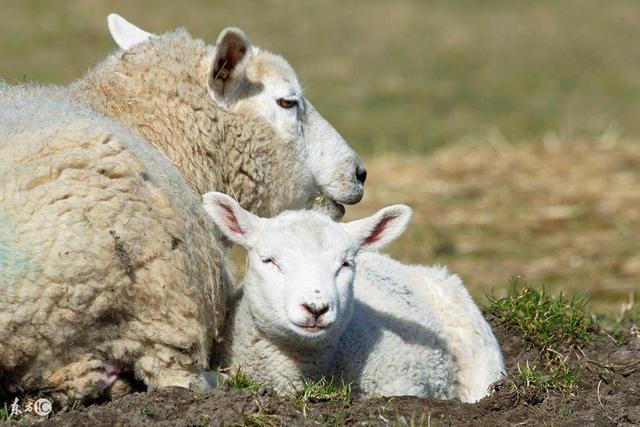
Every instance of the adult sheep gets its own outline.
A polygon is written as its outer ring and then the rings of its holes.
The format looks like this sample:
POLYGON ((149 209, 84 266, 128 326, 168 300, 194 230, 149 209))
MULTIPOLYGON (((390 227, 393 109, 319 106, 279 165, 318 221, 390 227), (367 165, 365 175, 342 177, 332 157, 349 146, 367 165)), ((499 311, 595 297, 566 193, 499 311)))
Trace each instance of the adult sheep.
POLYGON ((342 215, 341 203, 356 203, 362 196, 365 171, 358 157, 303 96, 294 72, 282 58, 251 45, 242 32, 231 27, 221 33, 215 46, 207 46, 181 29, 158 37, 144 32, 115 15, 109 15, 109 29, 121 48, 79 81, 67 88, 13 87, 0 83, 0 332, 0 388, 9 393, 47 393, 61 401, 96 397, 113 385, 128 370, 151 388, 167 386, 207 387, 202 373, 208 366, 213 344, 221 338, 230 279, 222 254, 228 249, 200 204, 198 193, 216 189, 236 195, 246 208, 268 216, 287 208, 304 208, 319 192, 326 195, 334 216, 342 215))
POLYGON ((219 193, 209 193, 204 196, 204 207, 225 235, 248 250, 248 269, 242 286, 230 300, 230 318, 218 359, 226 366, 243 369, 249 376, 284 393, 301 385, 304 378, 338 377, 351 384, 356 395, 408 395, 475 402, 488 394, 490 385, 504 376, 504 365, 499 346, 490 328, 457 277, 447 273, 445 269, 402 265, 387 256, 371 251, 384 245, 402 233, 411 216, 411 209, 398 205, 386 208, 371 217, 345 224, 338 224, 315 212, 291 211, 270 219, 259 218, 244 210, 229 196, 219 193))

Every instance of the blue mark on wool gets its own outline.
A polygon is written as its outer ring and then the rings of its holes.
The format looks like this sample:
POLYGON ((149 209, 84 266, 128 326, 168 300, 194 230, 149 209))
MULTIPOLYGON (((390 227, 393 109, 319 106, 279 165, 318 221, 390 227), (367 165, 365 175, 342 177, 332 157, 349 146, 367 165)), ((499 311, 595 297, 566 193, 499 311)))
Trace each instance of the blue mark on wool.
POLYGON ((7 222, 4 218, 0 217, 0 285, 11 285, 19 283, 19 280, 29 279, 33 280, 39 269, 39 266, 37 262, 29 258, 28 253, 18 247, 16 238, 7 226, 7 222))

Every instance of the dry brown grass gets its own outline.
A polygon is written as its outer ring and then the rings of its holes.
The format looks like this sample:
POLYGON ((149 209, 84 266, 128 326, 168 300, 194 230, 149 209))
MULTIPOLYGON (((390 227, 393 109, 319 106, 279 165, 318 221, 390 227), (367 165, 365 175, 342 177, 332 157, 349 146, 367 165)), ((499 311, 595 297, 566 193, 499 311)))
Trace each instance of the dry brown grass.
POLYGON ((593 306, 597 311, 615 312, 637 287, 640 274, 640 244, 637 238, 640 228, 640 144, 620 139, 615 135, 606 135, 598 140, 560 141, 550 136, 540 143, 510 145, 496 134, 487 141, 461 143, 424 156, 393 155, 370 159, 367 164, 370 178, 364 202, 349 209, 347 219, 366 215, 385 205, 403 202, 413 207, 416 215, 407 233, 389 248, 389 252, 403 261, 422 263, 443 263, 462 277, 477 298, 490 290, 503 291, 509 276, 519 274, 556 292, 574 293, 584 289, 594 298, 593 306))

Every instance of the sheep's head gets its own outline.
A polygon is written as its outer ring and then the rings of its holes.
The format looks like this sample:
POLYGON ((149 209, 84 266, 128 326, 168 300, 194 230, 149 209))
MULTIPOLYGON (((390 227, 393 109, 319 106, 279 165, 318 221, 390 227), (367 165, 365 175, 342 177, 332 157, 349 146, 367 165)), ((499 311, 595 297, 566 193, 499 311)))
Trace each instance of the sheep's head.
MULTIPOLYGON (((366 171, 362 161, 335 129, 319 114, 305 97, 295 72, 283 58, 253 45, 242 31, 232 26, 220 32, 215 46, 211 48, 210 64, 207 84, 209 93, 215 103, 225 110, 250 117, 259 117, 271 125, 280 138, 296 146, 308 169, 312 174, 323 201, 322 208, 336 219, 344 214, 343 204, 353 204, 359 202, 363 196, 366 171)), ((136 44, 142 43, 155 36, 136 27, 117 15, 111 14, 108 19, 111 34, 120 47, 127 49, 136 44)))
POLYGON ((271 339, 291 345, 318 348, 333 342, 339 337, 350 320, 353 307, 353 283, 356 266, 354 259, 357 252, 362 249, 376 249, 390 242, 403 232, 411 217, 411 209, 402 205, 390 206, 367 218, 343 224, 333 222, 329 217, 313 211, 288 211, 269 219, 258 217, 242 209, 235 200, 222 193, 208 193, 203 196, 205 209, 225 235, 232 241, 245 247, 248 252, 248 268, 244 282, 244 296, 249 302, 249 307, 258 328, 271 339))

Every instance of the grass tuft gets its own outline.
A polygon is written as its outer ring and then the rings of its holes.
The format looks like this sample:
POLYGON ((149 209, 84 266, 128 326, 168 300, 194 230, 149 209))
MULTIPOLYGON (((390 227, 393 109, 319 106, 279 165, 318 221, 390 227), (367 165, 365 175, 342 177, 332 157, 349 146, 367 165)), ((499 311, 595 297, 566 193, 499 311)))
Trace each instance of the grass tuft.
POLYGON ((486 308, 496 321, 512 329, 525 341, 540 349, 538 354, 535 358, 536 362, 519 364, 517 376, 524 387, 544 392, 554 390, 569 395, 578 391, 581 376, 580 369, 569 359, 576 347, 597 337, 593 320, 587 311, 588 300, 583 294, 567 299, 561 294, 556 297, 548 293, 544 288, 526 283, 519 277, 513 277, 506 296, 502 298, 487 296, 489 304, 486 308), (565 355, 558 350, 564 348, 569 352, 565 355))
MULTIPOLYGON (((309 403, 328 401, 334 401, 346 404, 351 403, 351 383, 346 383, 342 377, 338 383, 333 377, 323 377, 318 380, 302 379, 302 387, 294 390, 293 396, 295 405, 301 408, 303 416, 307 417, 307 407, 309 403)), ((325 424, 336 425, 340 425, 343 414, 338 414, 331 419, 315 420, 325 424)))
POLYGON ((547 392, 551 390, 555 390, 565 394, 572 394, 578 390, 578 386, 581 376, 579 369, 571 366, 567 363, 567 358, 547 363, 544 369, 538 369, 537 365, 527 362, 523 365, 518 364, 518 378, 522 381, 524 386, 547 392))
POLYGON ((332 400, 347 403, 351 402, 351 384, 346 382, 342 379, 338 382, 332 377, 323 377, 318 380, 302 379, 302 388, 294 390, 294 397, 296 401, 304 403, 313 402, 328 401, 332 400))
POLYGON ((487 309, 497 322, 515 330, 522 335, 524 340, 542 349, 550 348, 560 344, 570 345, 584 341, 592 340, 596 336, 593 332, 593 322, 586 310, 588 300, 583 293, 568 299, 561 294, 556 298, 540 287, 530 285, 517 276, 511 280, 506 296, 502 298, 497 298, 491 295, 486 296, 489 302, 487 309))
POLYGON ((140 409, 140 415, 144 416, 145 417, 153 417, 153 412, 150 408, 146 407, 144 407, 140 409))
POLYGON ((20 421, 24 418, 22 413, 16 414, 12 414, 11 407, 11 403, 3 402, 5 403, 1 403, 0 410, 0 422, 5 421, 20 421))
POLYGON ((0 406, 0 421, 8 421, 10 416, 10 410, 8 404, 5 402, 1 408, 0 406))
POLYGON ((249 377, 238 367, 235 372, 229 378, 227 382, 230 388, 234 389, 243 390, 247 390, 253 392, 258 392, 262 388, 261 384, 249 377))

